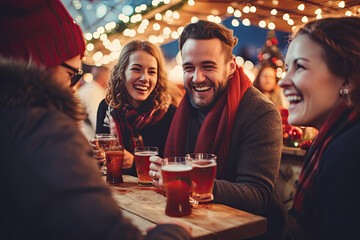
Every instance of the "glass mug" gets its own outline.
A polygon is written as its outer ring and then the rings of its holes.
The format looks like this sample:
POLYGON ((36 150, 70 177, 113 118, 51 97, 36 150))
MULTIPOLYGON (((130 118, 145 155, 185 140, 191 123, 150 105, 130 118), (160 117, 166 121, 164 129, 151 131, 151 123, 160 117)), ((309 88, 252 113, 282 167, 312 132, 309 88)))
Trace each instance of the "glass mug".
POLYGON ((94 141, 99 149, 100 149, 102 158, 103 158, 103 161, 99 160, 100 172, 102 172, 105 176, 107 172, 105 156, 106 152, 106 149, 112 146, 118 145, 117 144, 117 140, 116 136, 108 133, 102 133, 100 134, 96 134, 95 137, 94 141))
POLYGON ((192 170, 191 162, 184 157, 170 157, 168 158, 164 158, 162 162, 161 171, 163 182, 165 188, 167 200, 166 205, 165 214, 172 217, 179 217, 186 216, 191 214, 191 206, 189 200, 189 193, 191 184, 191 180, 192 170))
POLYGON ((193 183, 192 198, 196 202, 207 202, 213 200, 214 198, 212 193, 215 179, 217 163, 216 162, 217 156, 213 154, 205 153, 191 153, 186 155, 186 157, 192 164, 193 169, 192 172, 192 179, 193 183))
POLYGON ((150 156, 154 156, 158 155, 159 151, 158 147, 150 146, 146 146, 142 147, 136 147, 134 150, 134 159, 137 173, 138 177, 138 184, 143 186, 152 185, 152 177, 149 176, 149 172, 150 160, 149 161, 150 156))
POLYGON ((124 156, 124 149, 120 146, 116 145, 118 146, 112 146, 108 148, 107 147, 106 154, 105 152, 106 157, 107 175, 106 180, 110 185, 114 185, 119 183, 123 183, 122 171, 122 167, 124 156))

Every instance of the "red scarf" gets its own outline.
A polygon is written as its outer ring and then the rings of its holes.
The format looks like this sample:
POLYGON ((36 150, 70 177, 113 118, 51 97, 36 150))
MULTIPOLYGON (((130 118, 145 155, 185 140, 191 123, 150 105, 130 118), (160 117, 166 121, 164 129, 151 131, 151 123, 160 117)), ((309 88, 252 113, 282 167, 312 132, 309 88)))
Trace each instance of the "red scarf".
MULTIPOLYGON (((228 82, 226 90, 218 100, 207 115, 200 129, 195 148, 195 152, 213 153, 217 155, 218 166, 217 169, 217 176, 221 176, 223 172, 229 146, 232 129, 236 116, 238 107, 243 96, 247 89, 252 86, 252 83, 244 73, 238 66, 232 77, 228 82)), ((165 147, 164 156, 185 156, 185 145, 188 121, 191 104, 186 95, 178 107, 171 125, 165 147)))
MULTIPOLYGON (((308 153, 299 177, 299 181, 296 192, 294 196, 293 208, 292 210, 302 221, 303 215, 312 215, 317 213, 312 206, 316 206, 317 197, 318 195, 317 180, 319 164, 323 151, 334 138, 346 130, 350 128, 360 120, 360 113, 349 107, 344 100, 334 111, 321 128, 318 134, 314 140, 308 153)), ((313 219, 321 216, 314 216, 313 219)))
POLYGON ((159 107, 155 109, 151 109, 148 111, 140 114, 137 110, 128 104, 124 104, 123 108, 116 109, 114 119, 117 131, 118 138, 119 144, 123 146, 128 146, 124 143, 130 140, 129 145, 127 150, 133 152, 134 148, 139 146, 143 146, 143 141, 142 137, 139 132, 142 128, 156 124, 164 116, 168 109, 169 104, 164 104, 159 107))

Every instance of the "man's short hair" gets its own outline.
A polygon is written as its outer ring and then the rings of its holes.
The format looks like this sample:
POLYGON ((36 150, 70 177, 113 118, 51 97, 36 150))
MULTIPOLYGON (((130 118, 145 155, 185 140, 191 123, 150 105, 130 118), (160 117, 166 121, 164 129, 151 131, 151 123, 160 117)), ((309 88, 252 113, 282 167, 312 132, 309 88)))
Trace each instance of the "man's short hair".
POLYGON ((232 49, 236 46, 238 39, 233 36, 233 31, 229 29, 222 25, 207 21, 199 20, 198 22, 187 25, 184 29, 180 37, 179 44, 180 52, 184 44, 188 39, 196 39, 200 40, 213 39, 218 38, 222 43, 222 47, 226 54, 226 62, 232 58, 232 49))

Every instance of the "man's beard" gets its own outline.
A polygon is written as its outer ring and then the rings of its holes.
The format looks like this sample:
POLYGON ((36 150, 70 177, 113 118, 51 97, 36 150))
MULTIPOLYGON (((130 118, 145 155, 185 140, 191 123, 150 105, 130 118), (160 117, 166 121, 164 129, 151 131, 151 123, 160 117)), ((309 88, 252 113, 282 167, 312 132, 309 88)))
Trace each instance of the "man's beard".
MULTIPOLYGON (((202 112, 208 112, 221 96, 225 91, 226 89, 227 84, 224 85, 219 85, 219 87, 215 93, 214 94, 213 98, 207 103, 203 105, 197 105, 192 96, 192 94, 193 93, 189 88, 189 87, 185 85, 185 87, 184 87, 189 99, 192 106, 202 112)), ((193 87, 192 85, 191 88, 193 87)), ((193 91, 195 91, 194 89, 193 91)))

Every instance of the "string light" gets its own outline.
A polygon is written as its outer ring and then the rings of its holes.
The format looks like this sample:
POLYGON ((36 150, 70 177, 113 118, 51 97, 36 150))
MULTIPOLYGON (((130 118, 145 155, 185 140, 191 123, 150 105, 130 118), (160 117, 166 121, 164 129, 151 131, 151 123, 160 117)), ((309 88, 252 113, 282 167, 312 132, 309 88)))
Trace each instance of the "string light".
POLYGON ((305 16, 303 16, 301 20, 303 23, 309 22, 308 21, 309 19, 305 16))
MULTIPOLYGON (((153 0, 149 5, 144 4, 134 7, 127 5, 122 8, 127 10, 118 15, 119 23, 111 22, 107 23, 102 27, 98 27, 94 33, 87 33, 83 36, 88 42, 86 49, 89 52, 93 52, 95 48, 94 42, 100 39, 105 48, 111 51, 109 54, 103 54, 100 56, 98 52, 93 55, 97 54, 94 60, 97 64, 105 64, 110 61, 114 61, 114 56, 119 53, 121 49, 120 44, 115 48, 108 38, 112 34, 117 31, 122 33, 126 37, 134 37, 138 34, 144 34, 149 24, 149 20, 142 17, 147 13, 160 5, 169 4, 171 0, 153 0)), ((172 31, 171 28, 163 25, 165 23, 170 25, 182 17, 177 8, 172 7, 165 11, 158 12, 154 15, 154 19, 159 22, 153 24, 152 29, 160 32, 148 38, 155 43, 162 43, 168 38, 178 39, 182 31, 172 31)), ((241 11, 229 5, 226 10, 227 14, 232 14, 236 19, 231 20, 232 27, 238 27, 243 13, 248 14, 257 12, 257 6, 244 4, 241 11)), ((270 11, 270 17, 273 19, 280 13, 279 17, 286 21, 290 29, 294 29, 295 21, 290 17, 289 13, 284 12, 284 10, 276 8, 280 1, 272 0, 273 7, 270 11)), ((267 28, 272 30, 276 30, 276 21, 269 22, 270 18, 257 22, 260 28, 267 28)), ((221 23, 222 19, 217 9, 212 9, 211 14, 206 17, 207 20, 217 23, 221 23)), ((325 7, 314 9, 316 19, 321 19, 323 13, 330 13, 325 7)), ((347 9, 341 13, 347 16, 360 15, 360 8, 355 9, 347 9)), ((251 14, 248 18, 241 19, 241 23, 245 26, 251 26, 251 14)), ((300 11, 304 11, 306 6, 303 2, 296 7, 300 11)), ((345 1, 336 2, 338 8, 345 8, 345 1)), ((309 21, 307 15, 300 18, 301 23, 305 23, 309 21)), ((196 5, 194 0, 183 1, 190 6, 196 5)), ((190 19, 192 23, 199 20, 198 16, 194 16, 190 19)), ((92 5, 87 3, 86 9, 92 9, 92 5)), ((295 17, 296 25, 299 24, 299 18, 295 17)), ((76 16, 76 21, 81 21, 76 16)))
POLYGON ((94 44, 90 43, 88 45, 87 43, 86 49, 89 51, 93 51, 94 49, 94 44))
POLYGON ((156 13, 155 15, 155 19, 159 21, 160 20, 162 19, 162 15, 160 13, 156 13))
POLYGON ((194 15, 191 19, 191 23, 194 23, 198 22, 199 19, 195 16, 194 15))
POLYGON ((251 24, 250 20, 248 18, 244 18, 246 19, 243 19, 242 24, 245 26, 250 26, 251 24))
POLYGON ((234 16, 238 18, 240 18, 242 15, 240 10, 235 10, 234 12, 234 16))
POLYGON ((85 39, 89 41, 92 39, 92 34, 90 33, 86 33, 85 35, 85 39))
POLYGON ((240 23, 239 22, 237 19, 233 19, 231 22, 232 26, 237 27, 238 27, 240 23))
POLYGON ((266 27, 266 22, 263 20, 262 19, 259 23, 259 27, 264 28, 266 27))
POLYGON ((100 35, 101 34, 105 32, 105 28, 103 27, 99 27, 98 29, 97 27, 97 31, 100 35))
POLYGON ((180 18, 180 14, 176 11, 174 11, 172 17, 175 19, 179 19, 180 18))
POLYGON ((195 5, 195 1, 193 0, 189 0, 188 3, 189 6, 194 6, 195 5))
POLYGON ((286 21, 290 19, 289 13, 288 15, 286 12, 283 16, 283 20, 285 20, 286 21))
POLYGON ((166 35, 170 35, 171 33, 171 29, 169 27, 165 27, 163 30, 163 33, 166 35))
POLYGON ((305 9, 305 5, 304 4, 300 4, 299 6, 298 4, 298 10, 303 11, 305 9))
POLYGON ((98 39, 100 37, 100 33, 98 32, 94 32, 93 34, 93 38, 96 39, 98 39))
POLYGON ((227 13, 231 14, 234 13, 234 8, 230 6, 228 6, 227 9, 227 13))
POLYGON ((244 6, 243 11, 245 13, 249 13, 250 11, 250 7, 248 6, 244 6))
POLYGON ((178 39, 180 35, 179 34, 179 33, 175 31, 171 33, 171 37, 174 39, 178 39))
POLYGON ((153 29, 156 31, 160 30, 160 28, 161 28, 159 23, 155 23, 154 25, 153 23, 153 29))
POLYGON ((276 26, 273 22, 271 22, 268 24, 268 28, 271 30, 274 30, 276 26))

